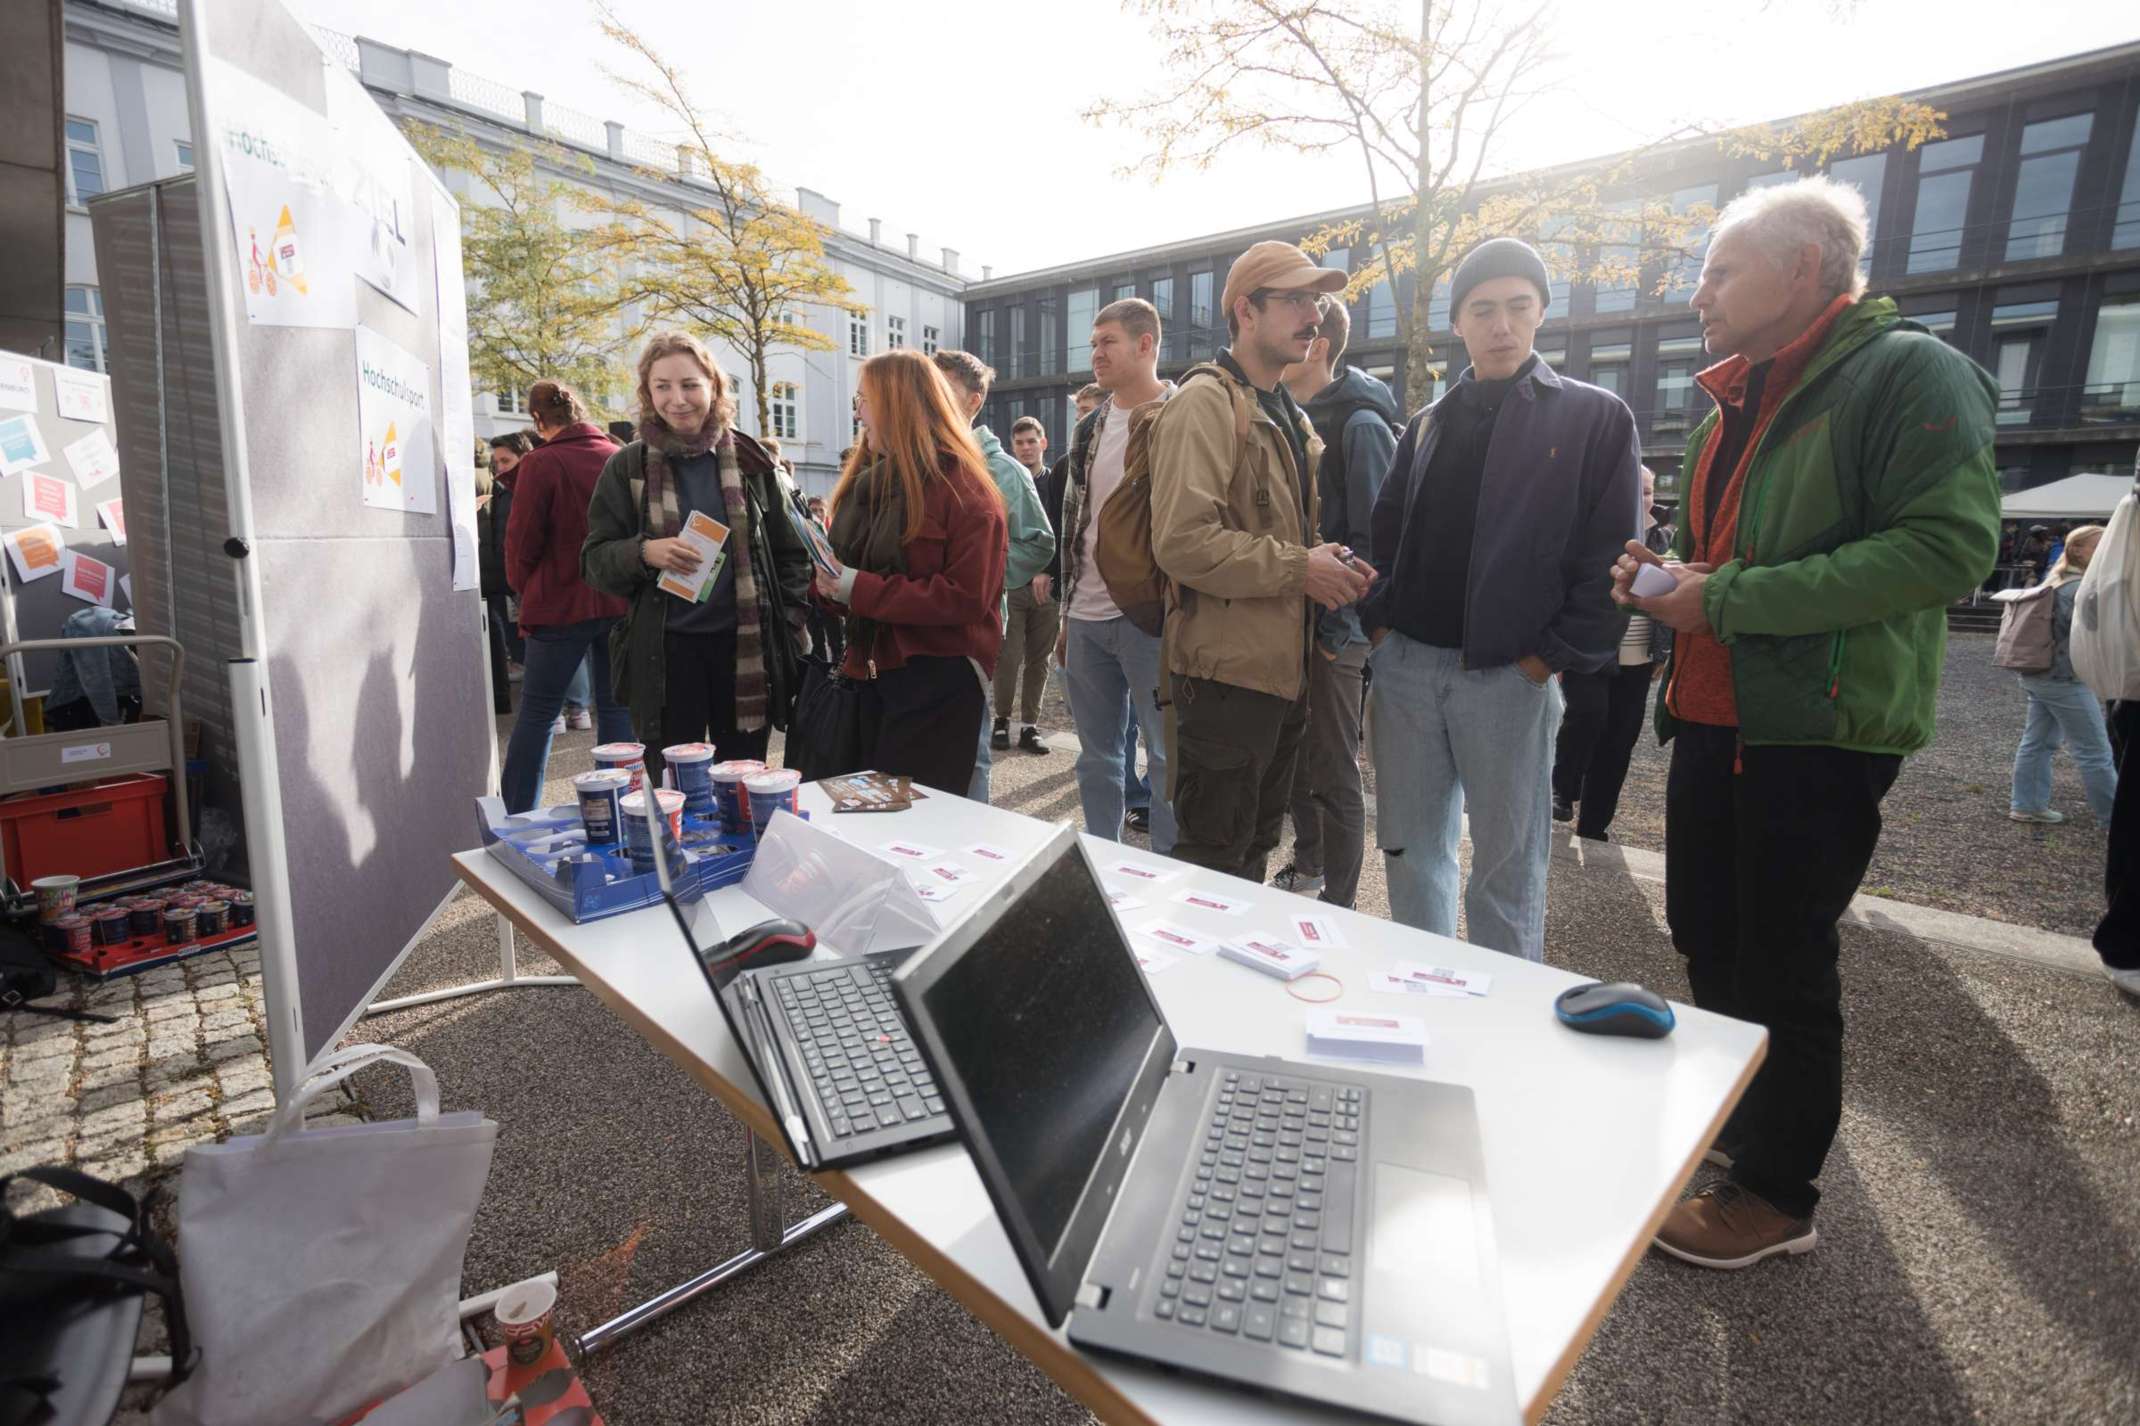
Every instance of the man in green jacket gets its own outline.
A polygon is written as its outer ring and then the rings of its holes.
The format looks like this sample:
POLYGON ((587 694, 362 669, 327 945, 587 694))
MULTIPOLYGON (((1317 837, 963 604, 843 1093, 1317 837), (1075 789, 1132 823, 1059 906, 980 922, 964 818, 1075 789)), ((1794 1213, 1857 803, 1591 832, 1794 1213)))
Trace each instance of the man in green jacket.
POLYGON ((1657 725, 1673 746, 1667 793, 1667 918, 1697 1005, 1767 1027, 1768 1056, 1707 1157, 1730 1175, 1674 1207, 1655 1240, 1666 1253, 1701 1266, 1730 1269, 1815 1247, 1816 1180, 1838 1128, 1843 1093, 1838 919, 1856 892, 1880 835, 1880 802, 1907 755, 1929 743, 1945 647, 1945 606, 1978 585, 1995 560, 2001 501, 1992 456, 1996 386, 1982 370, 1881 300, 1862 296, 1866 209, 1857 190, 1823 177, 1747 192, 1721 213, 1693 300, 1710 354, 1723 359, 1697 377, 1718 408, 1690 437, 1682 471, 1683 517, 1667 570, 1678 582, 1667 594, 1635 595, 1636 571, 1659 558, 1634 542, 1615 567, 1614 599, 1678 631, 1657 725))
MULTIPOLYGON (((1006 450, 988 426, 976 425, 972 431, 1006 507, 1008 548, 1003 598, 999 599, 998 624, 1005 623, 1008 591, 1025 587, 1055 556, 1055 537, 1030 472, 1006 450)), ((942 348, 932 358, 970 422, 978 417, 996 375, 993 369, 971 353, 942 348)), ((979 752, 968 794, 970 799, 986 803, 990 800, 991 756, 988 720, 984 717, 980 731, 979 752)))

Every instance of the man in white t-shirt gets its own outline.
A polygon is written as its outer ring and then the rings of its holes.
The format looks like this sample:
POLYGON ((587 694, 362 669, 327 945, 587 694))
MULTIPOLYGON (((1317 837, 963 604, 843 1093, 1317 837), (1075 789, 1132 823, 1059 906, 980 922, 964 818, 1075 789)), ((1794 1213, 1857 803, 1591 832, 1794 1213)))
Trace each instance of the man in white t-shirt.
POLYGON ((1125 810, 1123 747, 1132 717, 1143 732, 1152 797, 1148 823, 1153 852, 1170 853, 1175 839, 1174 817, 1166 797, 1164 724, 1158 706, 1159 638, 1142 633, 1116 608, 1094 563, 1098 511, 1123 478, 1131 415, 1138 407, 1170 397, 1174 387, 1156 377, 1161 324, 1155 307, 1140 298, 1123 298, 1101 309, 1090 334, 1094 378, 1108 395, 1075 429, 1061 522, 1062 576, 1059 598, 1065 617, 1056 650, 1081 748, 1075 767, 1086 832, 1120 841, 1125 810))

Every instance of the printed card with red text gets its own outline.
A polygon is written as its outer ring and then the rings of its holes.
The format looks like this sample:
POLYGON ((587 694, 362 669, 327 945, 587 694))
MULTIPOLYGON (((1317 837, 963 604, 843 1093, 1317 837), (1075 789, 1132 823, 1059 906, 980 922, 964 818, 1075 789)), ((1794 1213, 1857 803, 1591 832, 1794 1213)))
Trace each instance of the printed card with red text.
POLYGON ((112 566, 70 549, 63 554, 62 593, 104 607, 111 607, 116 586, 116 571, 112 566))
POLYGON ((112 536, 112 543, 122 547, 127 544, 127 536, 122 499, 116 498, 100 503, 95 507, 100 519, 112 536))
POLYGON ((1252 903, 1210 889, 1193 887, 1173 894, 1172 901, 1198 909, 1233 916, 1245 915, 1252 907, 1252 903))
POLYGON ((992 866, 1006 867, 1015 863, 1016 859, 1012 853, 1005 849, 986 843, 978 843, 963 849, 965 854, 992 866))
POLYGON ((1310 913, 1292 915, 1288 923, 1290 930, 1303 946, 1319 950, 1328 947, 1344 947, 1349 943, 1328 917, 1310 913))
POLYGON ((1180 871, 1155 864, 1125 859, 1105 868, 1108 872, 1122 876, 1139 885, 1155 885, 1169 881, 1180 875, 1180 871))
POLYGON ((51 522, 70 528, 79 526, 77 489, 69 482, 56 476, 33 471, 25 475, 22 489, 25 520, 32 523, 51 522))
POLYGON ((883 845, 882 850, 891 855, 915 861, 933 862, 944 855, 940 850, 917 843, 902 841, 894 841, 883 845))
POLYGON ((1155 922, 1134 928, 1135 933, 1168 949, 1201 956, 1210 954, 1220 946, 1217 940, 1166 922, 1155 922))

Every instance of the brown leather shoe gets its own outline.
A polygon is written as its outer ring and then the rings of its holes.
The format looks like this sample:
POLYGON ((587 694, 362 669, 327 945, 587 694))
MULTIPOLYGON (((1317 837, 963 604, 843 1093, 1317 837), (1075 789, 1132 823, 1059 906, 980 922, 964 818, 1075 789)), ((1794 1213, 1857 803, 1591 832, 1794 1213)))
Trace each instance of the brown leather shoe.
POLYGON ((1655 1240, 1655 1247, 1683 1261, 1708 1268, 1731 1270, 1744 1268, 1776 1254, 1798 1255, 1812 1250, 1819 1240, 1810 1218, 1790 1218, 1757 1194, 1735 1183, 1715 1183, 1676 1205, 1668 1215, 1655 1240))

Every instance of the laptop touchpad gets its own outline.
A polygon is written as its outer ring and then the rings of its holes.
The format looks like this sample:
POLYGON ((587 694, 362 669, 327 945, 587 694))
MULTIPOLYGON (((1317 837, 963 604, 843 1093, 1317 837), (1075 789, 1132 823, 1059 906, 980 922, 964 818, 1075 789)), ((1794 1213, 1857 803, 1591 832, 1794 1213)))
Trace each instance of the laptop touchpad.
POLYGON ((1491 1348, 1482 1331, 1481 1244, 1471 1185, 1463 1179, 1382 1162, 1375 1165, 1363 1358, 1371 1365, 1404 1368, 1448 1384, 1489 1389, 1497 1386, 1486 1379, 1491 1348))

